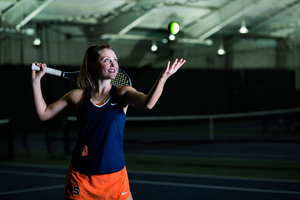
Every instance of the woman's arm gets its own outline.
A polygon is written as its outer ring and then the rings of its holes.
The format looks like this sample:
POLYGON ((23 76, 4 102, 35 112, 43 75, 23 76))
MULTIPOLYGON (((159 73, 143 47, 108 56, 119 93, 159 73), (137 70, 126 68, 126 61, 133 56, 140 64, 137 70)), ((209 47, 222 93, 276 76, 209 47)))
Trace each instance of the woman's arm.
POLYGON ((48 106, 47 105, 44 100, 42 93, 41 86, 41 79, 44 75, 45 73, 45 69, 46 65, 44 64, 37 63, 37 67, 38 66, 42 67, 40 72, 32 71, 32 83, 34 102, 36 109, 37 114, 40 120, 43 121, 51 119, 61 113, 65 111, 69 111, 72 106, 76 106, 77 102, 79 102, 82 94, 84 92, 81 90, 73 90, 68 93, 65 95, 60 99, 52 104, 48 106))
POLYGON ((138 92, 133 88, 129 87, 124 95, 125 95, 126 99, 130 105, 141 108, 152 109, 160 97, 162 93, 165 84, 168 78, 172 75, 177 72, 177 71, 186 61, 182 59, 178 60, 177 58, 170 66, 170 60, 167 64, 166 68, 161 72, 159 77, 147 95, 144 94, 140 92, 138 92))

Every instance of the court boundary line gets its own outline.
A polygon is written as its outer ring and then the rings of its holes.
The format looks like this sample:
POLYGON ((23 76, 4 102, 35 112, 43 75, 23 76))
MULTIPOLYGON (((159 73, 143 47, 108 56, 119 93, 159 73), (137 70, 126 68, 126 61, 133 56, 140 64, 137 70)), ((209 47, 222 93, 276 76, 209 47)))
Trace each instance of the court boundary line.
POLYGON ((162 186, 182 187, 206 189, 227 190, 250 192, 270 193, 285 194, 295 194, 299 195, 300 193, 300 192, 295 191, 279 190, 262 189, 252 188, 233 187, 223 186, 202 185, 198 184, 193 184, 179 183, 167 182, 149 181, 133 180, 129 180, 130 183, 137 184, 159 185, 162 186))
MULTIPOLYGON (((205 185, 198 184, 178 183, 171 182, 151 181, 137 180, 133 179, 129 179, 130 184, 139 184, 158 185, 162 186, 181 187, 198 188, 205 189, 226 190, 240 191, 251 192, 270 193, 285 194, 295 194, 299 195, 300 193, 300 192, 294 191, 281 190, 263 189, 252 188, 236 187, 221 186, 205 185)), ((44 173, 30 172, 26 172, 10 170, 0 170, 0 173, 15 174, 23 175, 36 176, 43 176, 59 178, 65 178, 65 175, 59 174, 44 173)), ((10 191, 2 192, 0 192, 0 195, 14 194, 18 193, 31 192, 60 188, 64 187, 64 183, 59 185, 42 187, 26 189, 10 191)), ((161 175, 164 173, 156 173, 161 175)), ((141 172, 145 174, 147 174, 145 172, 141 172)), ((149 174, 155 174, 153 173, 148 173, 149 174)), ((216 178, 221 178, 219 177, 214 177, 216 178)), ((180 175, 183 176, 185 175, 180 175)), ((188 175, 191 176, 193 175, 188 175)))
POLYGON ((187 174, 181 173, 163 172, 156 172, 146 171, 132 170, 128 170, 127 169, 128 173, 139 174, 153 175, 172 176, 188 177, 205 178, 213 178, 228 179, 237 180, 256 181, 277 182, 283 182, 296 183, 300 183, 300 180, 296 180, 280 179, 262 178, 241 177, 227 176, 209 175, 202 174, 204 175, 196 174, 187 174))
MULTIPOLYGON (((261 189, 254 188, 234 187, 223 186, 205 185, 198 184, 178 183, 171 182, 151 181, 137 180, 133 179, 129 179, 130 184, 137 184, 158 185, 163 186, 180 187, 197 188, 204 189, 225 190, 241 191, 248 192, 272 193, 283 194, 295 194, 299 195, 300 193, 300 192, 294 191, 281 190, 261 189)), ((64 183, 59 185, 42 187, 26 189, 1 192, 0 191, 0 196, 3 195, 22 193, 29 192, 33 192, 46 190, 62 188, 64 187, 64 183)), ((0 170, 0 173, 19 174, 19 175, 40 176, 54 177, 65 178, 65 175, 57 174, 44 173, 26 172, 17 171, 9 170, 0 170)))
MULTIPOLYGON (((189 177, 208 178, 218 178, 223 179, 242 180, 260 181, 275 182, 285 182, 296 183, 300 183, 300 180, 279 179, 265 178, 260 178, 244 177, 224 176, 213 175, 197 174, 174 173, 170 172, 160 172, 148 171, 132 170, 128 170, 127 169, 128 173, 139 174, 147 174, 171 176, 182 176, 189 177)), ((36 165, 17 163, 0 163, 0 167, 2 165, 9 166, 24 167, 41 168, 41 167, 45 168, 56 169, 63 169, 67 170, 69 166, 64 166, 40 165, 36 165)), ((24 171, 21 171, 15 170, 21 174, 24 171)), ((53 176, 54 174, 49 173, 49 175, 53 176)), ((55 174, 60 176, 62 174, 55 174)), ((41 173, 36 173, 39 174, 43 174, 41 173)), ((4 170, 0 170, 0 171, 4 171, 4 170)), ((9 171, 10 170, 5 170, 7 171, 9 171)), ((42 176, 44 175, 39 175, 42 176)))
POLYGON ((59 184, 61 185, 47 186, 43 187, 31 188, 27 189, 15 190, 10 191, 0 192, 0 196, 3 195, 17 194, 19 193, 34 192, 48 190, 55 189, 64 188, 65 185, 63 184, 59 184))
POLYGON ((9 174, 19 175, 36 176, 48 177, 59 178, 66 178, 66 174, 49 173, 45 173, 33 172, 28 172, 13 170, 0 170, 0 173, 9 174))
POLYGON ((202 157, 207 157, 220 158, 220 159, 224 158, 228 158, 239 159, 243 157, 249 160, 254 158, 257 160, 279 161, 292 161, 295 159, 300 160, 300 156, 298 155, 290 155, 280 154, 272 155, 268 154, 250 153, 230 153, 216 152, 218 153, 204 152, 184 151, 173 151, 170 153, 167 151, 162 154, 163 150, 142 150, 140 155, 145 154, 145 155, 158 154, 165 156, 171 156, 178 155, 182 157, 187 155, 188 154, 189 157, 195 157, 193 156, 202 157))

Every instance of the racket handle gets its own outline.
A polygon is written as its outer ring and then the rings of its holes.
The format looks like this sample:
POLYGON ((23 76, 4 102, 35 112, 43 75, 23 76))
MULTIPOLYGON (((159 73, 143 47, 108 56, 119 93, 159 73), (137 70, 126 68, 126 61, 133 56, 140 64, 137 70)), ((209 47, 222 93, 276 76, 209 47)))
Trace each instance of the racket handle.
MULTIPOLYGON (((60 70, 55 69, 47 67, 46 66, 45 71, 48 75, 49 74, 57 76, 62 76, 63 74, 64 73, 60 70)), ((31 68, 33 69, 31 70, 40 71, 40 67, 36 66, 33 62, 31 68)))

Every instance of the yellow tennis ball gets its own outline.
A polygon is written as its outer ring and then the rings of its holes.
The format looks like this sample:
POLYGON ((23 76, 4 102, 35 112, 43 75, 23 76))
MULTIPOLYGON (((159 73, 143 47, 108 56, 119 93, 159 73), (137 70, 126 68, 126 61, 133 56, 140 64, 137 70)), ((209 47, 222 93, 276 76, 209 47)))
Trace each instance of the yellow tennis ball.
POLYGON ((170 22, 168 25, 168 29, 170 33, 174 35, 178 33, 180 29, 180 27, 178 23, 174 21, 170 22))

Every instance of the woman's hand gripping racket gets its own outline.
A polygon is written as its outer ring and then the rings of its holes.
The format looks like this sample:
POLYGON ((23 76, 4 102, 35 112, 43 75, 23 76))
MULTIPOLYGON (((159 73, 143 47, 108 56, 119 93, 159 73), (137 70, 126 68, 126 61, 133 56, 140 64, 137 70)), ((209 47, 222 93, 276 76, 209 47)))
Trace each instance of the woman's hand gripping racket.
MULTIPOLYGON (((59 70, 47 67, 46 66, 45 71, 48 75, 49 74, 60 77, 64 78, 72 82, 76 85, 77 85, 77 83, 76 81, 79 71, 69 72, 59 70)), ((124 70, 120 69, 119 70, 115 79, 111 80, 111 84, 115 86, 132 86, 131 80, 127 73, 124 70)), ((31 67, 33 69, 31 70, 40 71, 40 67, 39 67, 33 63, 31 67)))

